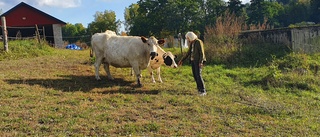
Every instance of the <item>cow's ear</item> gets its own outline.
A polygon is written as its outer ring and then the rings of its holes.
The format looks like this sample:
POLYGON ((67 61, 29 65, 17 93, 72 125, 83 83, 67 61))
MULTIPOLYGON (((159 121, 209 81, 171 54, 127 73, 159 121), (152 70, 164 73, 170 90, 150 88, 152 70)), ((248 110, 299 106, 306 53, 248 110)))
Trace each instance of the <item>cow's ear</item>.
POLYGON ((143 36, 141 36, 141 40, 144 42, 142 43, 146 43, 147 42, 147 38, 146 38, 143 36))
POLYGON ((158 39, 158 44, 162 44, 165 43, 165 40, 163 39, 159 40, 158 39))

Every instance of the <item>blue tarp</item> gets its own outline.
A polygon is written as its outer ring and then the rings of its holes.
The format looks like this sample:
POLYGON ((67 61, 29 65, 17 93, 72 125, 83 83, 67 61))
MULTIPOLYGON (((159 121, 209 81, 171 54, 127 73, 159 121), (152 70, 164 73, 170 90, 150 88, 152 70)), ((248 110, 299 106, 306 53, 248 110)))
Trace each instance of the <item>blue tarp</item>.
POLYGON ((75 44, 70 44, 66 46, 66 49, 77 50, 81 50, 83 49, 75 44))

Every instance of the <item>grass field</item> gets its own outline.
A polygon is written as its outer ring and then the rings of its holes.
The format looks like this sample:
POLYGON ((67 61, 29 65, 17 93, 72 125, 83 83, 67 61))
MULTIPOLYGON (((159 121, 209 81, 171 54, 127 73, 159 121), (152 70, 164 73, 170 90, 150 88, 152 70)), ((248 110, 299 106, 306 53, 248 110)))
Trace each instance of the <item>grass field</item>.
POLYGON ((239 67, 227 68, 222 65, 206 65, 203 71, 203 75, 208 92, 207 96, 198 96, 192 76, 190 67, 185 63, 182 67, 175 69, 162 66, 162 78, 165 83, 152 83, 151 79, 144 69, 142 81, 144 86, 140 88, 135 87, 135 77, 130 75, 131 69, 111 68, 115 81, 107 80, 105 72, 101 70, 102 81, 96 81, 94 77, 94 70, 89 57, 89 50, 79 51, 49 49, 48 54, 32 56, 17 57, 10 58, 9 54, 0 61, 0 136, 136 136, 320 136, 320 81, 319 74, 314 73, 301 74, 294 71, 285 73, 276 71, 271 66, 251 67, 239 67), (270 74, 275 75, 281 73, 280 80, 276 76, 269 78, 270 74))

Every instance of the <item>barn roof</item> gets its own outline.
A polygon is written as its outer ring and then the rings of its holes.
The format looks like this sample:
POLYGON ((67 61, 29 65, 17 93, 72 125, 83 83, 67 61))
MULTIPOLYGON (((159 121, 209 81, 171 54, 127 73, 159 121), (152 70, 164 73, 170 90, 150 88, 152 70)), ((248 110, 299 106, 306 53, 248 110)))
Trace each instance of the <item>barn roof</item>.
MULTIPOLYGON (((27 4, 23 2, 21 2, 21 3, 17 5, 1 15, 1 17, 4 16, 6 17, 6 22, 7 26, 34 26, 35 24, 40 25, 58 24, 65 25, 66 23, 46 13, 27 4)), ((1 21, 0 23, 1 25, 1 21)))

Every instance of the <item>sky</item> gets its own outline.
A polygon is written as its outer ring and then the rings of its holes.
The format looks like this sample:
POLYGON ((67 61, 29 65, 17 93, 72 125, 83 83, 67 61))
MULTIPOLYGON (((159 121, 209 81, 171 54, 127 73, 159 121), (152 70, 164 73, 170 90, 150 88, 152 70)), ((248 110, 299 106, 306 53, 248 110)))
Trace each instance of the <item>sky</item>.
MULTIPOLYGON (((82 23, 85 27, 94 20, 94 16, 96 12, 103 12, 106 10, 110 10, 115 12, 117 20, 124 21, 124 14, 125 8, 129 7, 132 3, 136 3, 140 0, 0 0, 0 8, 3 13, 9 10, 20 3, 24 2, 31 6, 36 8, 50 15, 67 23, 75 24, 78 23, 82 23)), ((249 2, 251 0, 241 0, 245 3, 249 2)), ((119 30, 123 31, 123 27, 119 30)))

